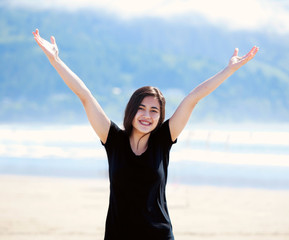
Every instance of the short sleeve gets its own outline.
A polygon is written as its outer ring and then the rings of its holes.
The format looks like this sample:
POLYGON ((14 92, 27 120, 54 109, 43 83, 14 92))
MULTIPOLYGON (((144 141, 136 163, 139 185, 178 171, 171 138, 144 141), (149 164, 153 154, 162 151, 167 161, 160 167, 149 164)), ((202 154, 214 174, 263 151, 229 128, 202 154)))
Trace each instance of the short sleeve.
POLYGON ((161 142, 163 146, 165 146, 167 150, 170 150, 171 146, 177 142, 177 138, 175 141, 172 141, 171 136, 169 125, 169 120, 166 120, 155 133, 156 135, 156 139, 161 142))
POLYGON ((101 140, 101 143, 102 145, 107 148, 107 147, 112 146, 117 142, 117 136, 118 136, 120 131, 122 131, 112 120, 110 126, 110 127, 107 139, 105 143, 104 144, 101 140))

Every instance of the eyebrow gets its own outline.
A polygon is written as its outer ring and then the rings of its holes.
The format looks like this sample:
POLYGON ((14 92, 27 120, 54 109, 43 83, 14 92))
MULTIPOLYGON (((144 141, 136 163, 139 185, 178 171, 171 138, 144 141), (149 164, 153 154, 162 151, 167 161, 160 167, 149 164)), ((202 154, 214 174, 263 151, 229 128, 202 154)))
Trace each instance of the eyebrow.
MULTIPOLYGON (((150 108, 154 109, 159 110, 159 108, 154 106, 150 108)), ((145 107, 147 107, 143 104, 140 104, 140 106, 145 107)))

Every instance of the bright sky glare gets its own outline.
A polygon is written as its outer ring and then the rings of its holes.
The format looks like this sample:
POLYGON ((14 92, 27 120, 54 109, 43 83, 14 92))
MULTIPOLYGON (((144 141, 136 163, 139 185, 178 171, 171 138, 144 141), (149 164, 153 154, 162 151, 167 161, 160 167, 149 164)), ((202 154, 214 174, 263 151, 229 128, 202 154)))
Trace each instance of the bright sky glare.
POLYGON ((73 11, 85 8, 101 10, 118 15, 122 18, 130 20, 137 17, 156 16, 154 17, 169 18, 183 16, 189 16, 195 14, 201 15, 213 24, 227 27, 232 30, 248 30, 269 31, 273 33, 289 33, 289 1, 285 0, 244 0, 240 1, 232 0, 201 0, 148 0, 144 1, 132 0, 40 0, 7 0, 4 5, 17 6, 26 6, 30 8, 41 9, 59 9, 73 11))

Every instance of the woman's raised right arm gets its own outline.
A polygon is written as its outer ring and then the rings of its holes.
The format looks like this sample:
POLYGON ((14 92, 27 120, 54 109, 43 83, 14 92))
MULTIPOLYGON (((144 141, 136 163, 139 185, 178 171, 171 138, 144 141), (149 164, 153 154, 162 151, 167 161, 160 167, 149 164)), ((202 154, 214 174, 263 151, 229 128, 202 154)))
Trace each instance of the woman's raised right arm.
POLYGON ((51 43, 40 37, 38 28, 33 34, 36 41, 48 58, 50 62, 70 89, 78 96, 82 103, 85 109, 88 119, 94 130, 102 142, 105 143, 107 138, 110 126, 110 121, 109 119, 97 101, 83 82, 75 73, 71 71, 65 63, 59 58, 58 53, 58 48, 56 44, 55 39, 52 35, 51 39, 51 43))

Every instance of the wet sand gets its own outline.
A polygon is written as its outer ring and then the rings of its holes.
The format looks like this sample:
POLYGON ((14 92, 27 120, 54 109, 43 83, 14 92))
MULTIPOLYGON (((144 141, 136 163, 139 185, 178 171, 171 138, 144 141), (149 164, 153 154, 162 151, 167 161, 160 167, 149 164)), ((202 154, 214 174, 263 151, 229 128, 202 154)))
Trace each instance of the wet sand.
MULTIPOLYGON (((99 240, 103 239, 105 219, 108 205, 108 180, 88 179, 51 178, 27 176, 0 175, 0 240, 34 240, 99 240)), ((272 190, 216 187, 206 186, 192 186, 173 184, 168 184, 167 191, 167 197, 171 219, 173 224, 175 237, 176 240, 194 240, 198 239, 211 240, 239 240, 244 239, 249 240, 289 240, 289 191, 281 190, 272 190)))

